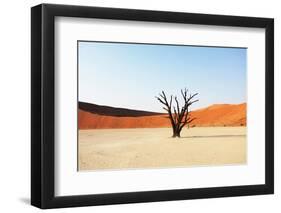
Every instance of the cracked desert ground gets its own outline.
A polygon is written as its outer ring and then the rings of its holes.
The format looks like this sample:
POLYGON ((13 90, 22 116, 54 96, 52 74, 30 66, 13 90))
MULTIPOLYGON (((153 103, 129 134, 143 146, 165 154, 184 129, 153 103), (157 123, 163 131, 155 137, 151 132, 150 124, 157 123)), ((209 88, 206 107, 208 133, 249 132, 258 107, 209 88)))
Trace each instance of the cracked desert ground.
POLYGON ((105 129, 79 130, 78 155, 78 171, 103 170, 136 169, 159 168, 184 167, 195 166, 208 166, 238 164, 245 164, 247 161, 247 152, 246 127, 194 127, 196 128, 183 129, 181 133, 181 138, 171 138, 172 128, 146 128, 124 129, 105 129))

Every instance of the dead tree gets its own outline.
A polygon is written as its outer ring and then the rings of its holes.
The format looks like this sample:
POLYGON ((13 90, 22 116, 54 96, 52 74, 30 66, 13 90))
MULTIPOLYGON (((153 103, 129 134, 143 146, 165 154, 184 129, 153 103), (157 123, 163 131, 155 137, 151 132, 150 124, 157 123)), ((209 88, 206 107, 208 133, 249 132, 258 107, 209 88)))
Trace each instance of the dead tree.
POLYGON ((189 90, 185 89, 180 91, 184 102, 182 107, 180 107, 179 102, 177 98, 177 96, 170 96, 169 100, 168 100, 164 91, 157 96, 156 97, 158 101, 164 105, 163 109, 167 111, 168 113, 172 128, 173 128, 173 136, 171 137, 180 137, 181 130, 182 130, 184 126, 191 123, 195 118, 191 118, 189 108, 192 104, 200 100, 197 100, 199 99, 194 100, 194 97, 198 95, 198 93, 188 95, 188 91, 189 90), (173 106, 173 99, 175 102, 175 106, 173 106))

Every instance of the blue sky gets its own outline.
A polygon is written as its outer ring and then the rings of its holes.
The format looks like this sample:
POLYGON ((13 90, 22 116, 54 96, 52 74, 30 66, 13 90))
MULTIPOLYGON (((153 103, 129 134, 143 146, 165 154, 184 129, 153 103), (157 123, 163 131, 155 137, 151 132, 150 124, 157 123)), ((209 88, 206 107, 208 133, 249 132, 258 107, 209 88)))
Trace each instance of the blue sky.
POLYGON ((212 104, 217 104, 224 103, 235 104, 246 102, 247 49, 243 48, 229 48, 171 45, 136 44, 124 43, 86 42, 79 41, 78 46, 79 55, 78 62, 79 88, 79 101, 111 106, 153 111, 163 112, 162 106, 154 97, 163 90, 169 95, 171 94, 180 96, 180 89, 186 88, 193 93, 198 93, 199 102, 195 103, 191 109, 196 109, 208 106, 212 104))

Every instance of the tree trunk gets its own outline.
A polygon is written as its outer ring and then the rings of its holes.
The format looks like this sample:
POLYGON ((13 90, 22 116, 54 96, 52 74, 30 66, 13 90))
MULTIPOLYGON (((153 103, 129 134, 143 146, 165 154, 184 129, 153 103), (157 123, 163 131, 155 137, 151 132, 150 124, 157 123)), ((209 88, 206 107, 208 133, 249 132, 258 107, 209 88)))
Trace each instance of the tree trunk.
POLYGON ((181 130, 179 128, 175 127, 173 127, 173 136, 171 136, 175 138, 176 137, 180 137, 180 134, 181 130))

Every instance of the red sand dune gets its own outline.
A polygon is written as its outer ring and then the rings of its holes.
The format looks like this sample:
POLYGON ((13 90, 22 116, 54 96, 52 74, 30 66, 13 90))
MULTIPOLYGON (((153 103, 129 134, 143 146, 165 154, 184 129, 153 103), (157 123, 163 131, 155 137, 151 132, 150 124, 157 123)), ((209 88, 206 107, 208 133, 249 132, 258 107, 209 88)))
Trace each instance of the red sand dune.
POLYGON ((193 125, 200 126, 246 126, 246 103, 242 103, 244 104, 236 104, 238 105, 230 104, 217 104, 192 112, 192 116, 198 118, 194 121, 193 125))
MULTIPOLYGON (((167 114, 163 114, 159 113, 142 111, 118 108, 111 107, 79 102, 78 123, 80 129, 95 129, 118 128, 149 128, 170 127, 170 121, 167 114)), ((191 112, 191 116, 196 118, 191 124, 191 126, 246 126, 246 103, 234 105, 235 104, 216 104, 209 107, 197 110, 191 112)))

